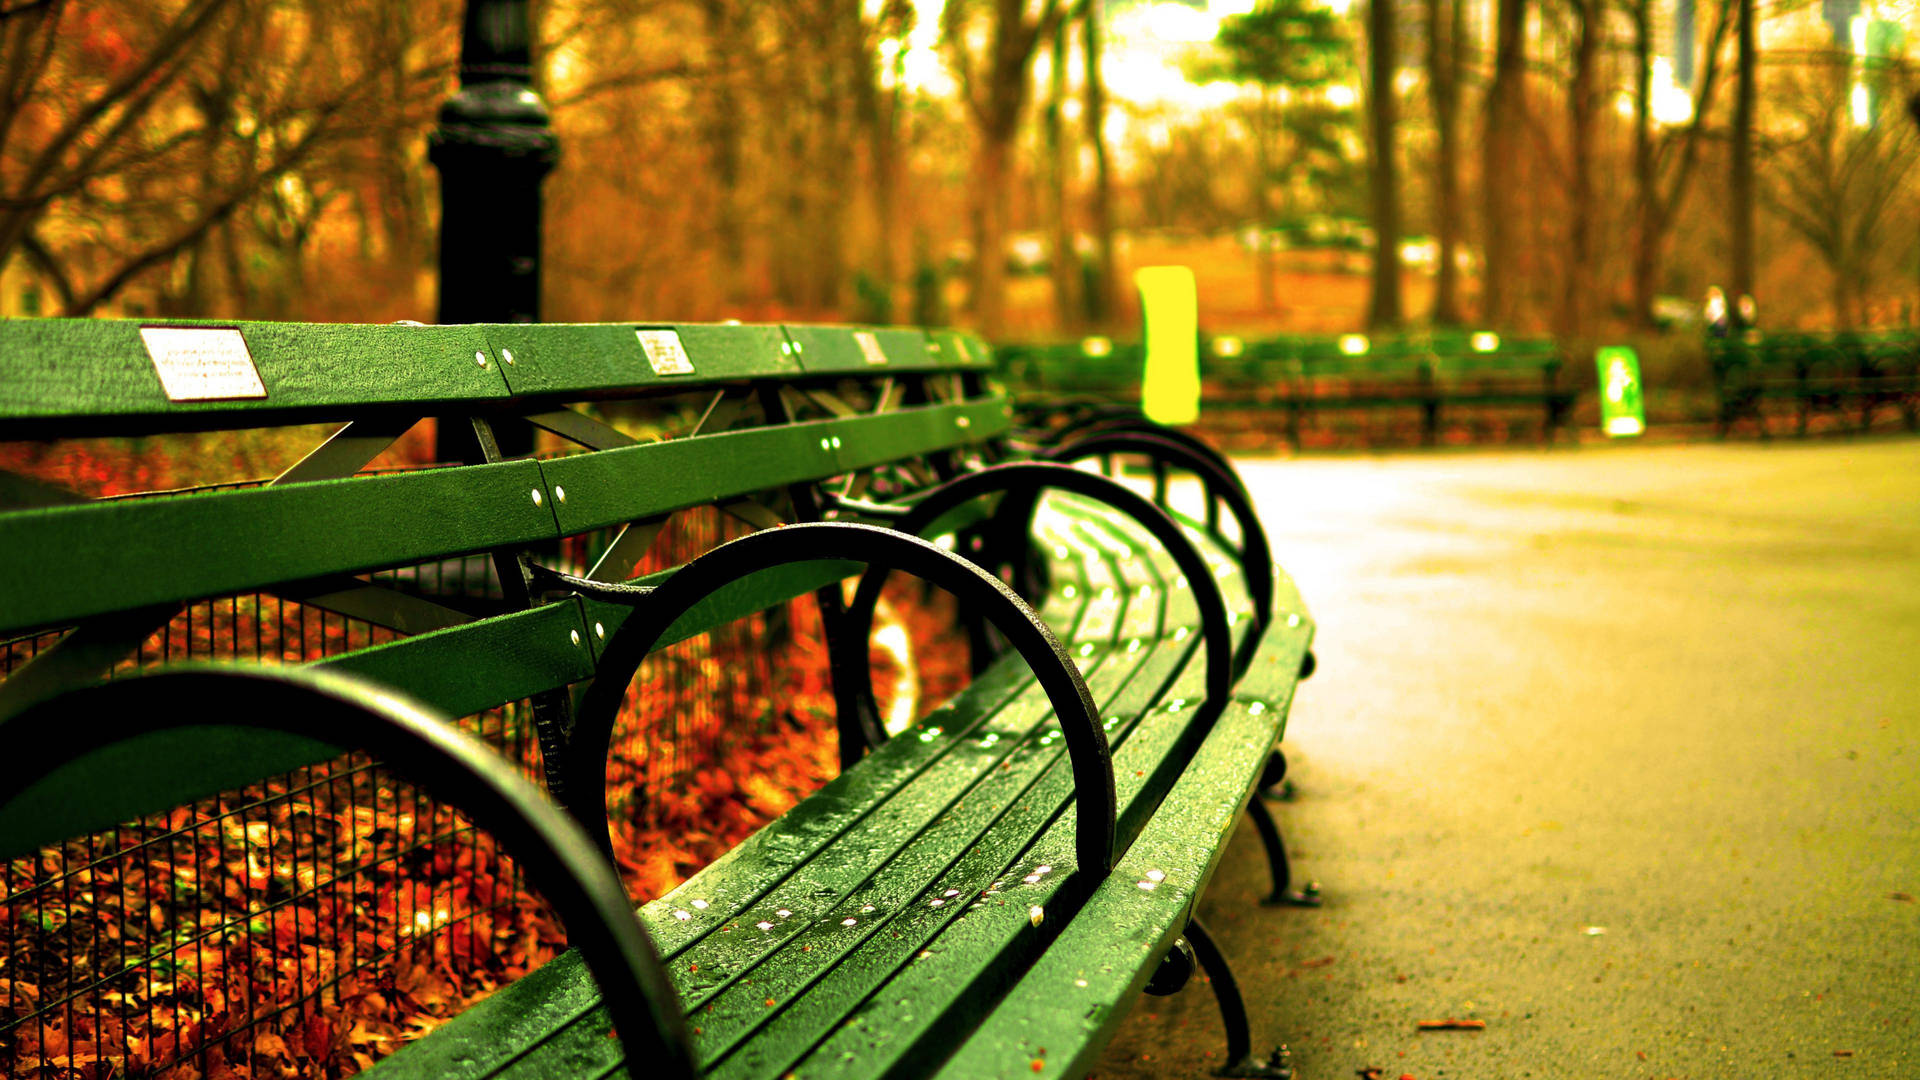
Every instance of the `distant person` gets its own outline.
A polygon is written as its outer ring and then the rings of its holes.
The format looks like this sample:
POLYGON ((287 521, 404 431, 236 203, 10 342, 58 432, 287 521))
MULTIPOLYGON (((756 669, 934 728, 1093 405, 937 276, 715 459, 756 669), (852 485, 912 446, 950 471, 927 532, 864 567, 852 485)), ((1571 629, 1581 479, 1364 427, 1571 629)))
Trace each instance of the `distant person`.
POLYGON ((1704 315, 1710 337, 1721 339, 1728 337, 1730 328, 1728 304, 1724 293, 1718 286, 1709 287, 1704 307, 1704 315))

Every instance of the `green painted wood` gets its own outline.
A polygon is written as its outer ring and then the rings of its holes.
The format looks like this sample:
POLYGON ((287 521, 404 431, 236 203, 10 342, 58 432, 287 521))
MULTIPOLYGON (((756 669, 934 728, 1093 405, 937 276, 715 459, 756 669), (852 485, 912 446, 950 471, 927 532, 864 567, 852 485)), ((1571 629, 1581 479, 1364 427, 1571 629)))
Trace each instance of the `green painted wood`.
POLYGON ((376 684, 397 690, 452 717, 469 716, 592 678, 593 670, 592 633, 585 619, 580 599, 573 598, 423 634, 317 661, 308 666, 360 676, 376 684))
POLYGON ((190 599, 251 591, 278 583, 420 562, 495 548, 520 546, 557 535, 538 463, 522 461, 189 495, 44 507, 0 515, 0 548, 15 566, 35 568, 11 580, 0 616, 0 631, 64 625, 98 615, 190 599))
POLYGON ((487 404, 505 399, 509 392, 482 330, 476 327, 366 326, 328 324, 67 319, 0 319, 0 432, 9 438, 121 435, 347 419, 386 407, 424 415, 436 406, 487 404), (142 327, 238 328, 266 392, 266 398, 199 402, 169 402, 140 333, 142 327))
MULTIPOLYGON (((922 900, 899 924, 900 933, 917 947, 873 988, 796 1061, 763 1060, 763 1068, 740 1072, 716 1071, 710 1075, 776 1075, 785 1068, 809 1077, 914 1076, 928 1073, 988 1014, 999 989, 1042 954, 1095 883, 1075 879, 1069 819, 1058 819, 1024 853, 1007 863, 1003 850, 993 852, 1002 869, 961 879, 944 878, 921 896, 931 899, 950 887, 985 901, 945 918, 922 900), (1032 909, 1041 909, 1037 926, 1032 909)), ((1143 798, 1157 803, 1158 764, 1189 742, 1196 728, 1191 719, 1200 711, 1183 705, 1180 710, 1154 709, 1115 749, 1115 772, 1124 817, 1143 798)), ((805 1007, 824 994, 819 984, 796 1004, 805 1007)))
POLYGON ((542 461, 545 480, 555 488, 554 508, 562 533, 569 535, 798 483, 818 481, 856 469, 974 444, 1003 433, 1010 421, 1010 408, 998 397, 971 402, 914 407, 893 412, 686 437, 542 461))
MULTIPOLYGON (((1039 692, 1024 664, 1015 659, 993 666, 954 700, 940 707, 921 724, 921 733, 938 732, 933 738, 895 738, 669 894, 641 910, 656 945, 676 972, 682 965, 673 961, 723 926, 739 924, 758 907, 785 921, 767 895, 850 834, 872 832, 875 814, 884 813, 896 797, 963 748, 999 733, 1007 742, 1003 754, 1015 747, 1012 702, 1039 692)), ((517 982, 450 1022, 432 1039, 417 1043, 379 1065, 383 1075, 463 1078, 509 1070, 519 1075, 591 1075, 618 1062, 618 1049, 602 1037, 604 1022, 595 992, 576 961, 535 983, 517 982)))
POLYGON ((564 500, 556 497, 554 509, 564 536, 830 476, 837 472, 827 422, 812 422, 681 438, 541 461, 546 481, 565 493, 564 500))
POLYGON ((963 369, 975 371, 988 371, 995 367, 994 349, 976 335, 948 329, 934 329, 927 332, 929 347, 945 364, 956 364, 963 369))
POLYGON ((890 462, 976 445, 1004 434, 1012 424, 1011 402, 996 395, 975 401, 907 408, 881 414, 842 418, 827 422, 828 437, 840 439, 833 447, 839 469, 844 472, 870 468, 890 462))
POLYGON ((1187 923, 1225 848, 1277 733, 1270 715, 1254 714, 1238 704, 1226 712, 1167 797, 1147 832, 1030 970, 936 1074, 945 1080, 1079 1076, 1096 1062, 1102 1049, 1135 1005, 1149 977, 1187 923))
POLYGON ((503 370, 516 395, 551 399, 605 397, 627 392, 659 392, 753 379, 789 379, 802 373, 799 363, 786 348, 781 327, 769 325, 665 323, 497 325, 485 326, 486 337, 494 349, 512 353, 513 364, 503 370), (679 375, 669 361, 657 370, 643 343, 643 332, 659 345, 669 338, 677 341, 691 370, 679 375))
POLYGON ((894 373, 929 371, 951 366, 951 359, 931 349, 925 332, 916 328, 806 325, 789 323, 784 328, 794 354, 808 374, 883 375, 894 373))

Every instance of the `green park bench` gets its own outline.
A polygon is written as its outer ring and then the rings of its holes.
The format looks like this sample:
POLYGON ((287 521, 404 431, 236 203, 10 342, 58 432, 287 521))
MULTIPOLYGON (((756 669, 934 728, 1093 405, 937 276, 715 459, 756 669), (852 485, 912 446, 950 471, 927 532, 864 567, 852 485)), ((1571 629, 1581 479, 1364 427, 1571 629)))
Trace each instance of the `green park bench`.
POLYGON ((1763 438, 1771 435, 1767 407, 1774 402, 1789 402, 1795 433, 1805 435, 1815 417, 1825 415, 1854 430, 1867 430, 1880 409, 1897 408, 1909 430, 1920 428, 1920 340, 1911 331, 1763 332, 1756 330, 1733 336, 1708 338, 1707 351, 1718 401, 1717 430, 1723 437, 1742 421, 1750 421, 1763 438))
POLYGON ((1285 1075, 1255 1055, 1236 988, 1194 910, 1241 812, 1252 811, 1284 893, 1285 859, 1255 787, 1276 778, 1273 751, 1309 654, 1312 625, 1290 580, 1274 568, 1243 486, 1190 437, 1123 423, 1029 445, 979 340, 942 330, 677 324, 392 326, 0 321, 0 443, 324 425, 311 452, 270 480, 94 499, 23 472, 0 471, 0 540, 14 568, 0 591, 0 843, 8 875, 0 1050, 16 1076, 79 1067, 68 1043, 90 1031, 94 1066, 129 1075, 247 1055, 328 1037, 332 984, 298 983, 302 953, 367 967, 446 945, 448 911, 395 909, 395 939, 354 945, 367 898, 485 858, 476 835, 490 836, 565 923, 569 950, 370 1066, 384 1077, 1075 1075, 1088 1069, 1143 989, 1170 993, 1197 961, 1214 977, 1234 1075, 1285 1075), (820 601, 838 708, 841 775, 637 914, 607 856, 621 791, 608 757, 642 660, 657 649, 811 593, 820 601), (895 569, 949 591, 975 625, 974 681, 896 737, 878 721, 866 654, 881 577, 895 569), (374 767, 415 784, 371 820, 441 822, 443 803, 468 818, 394 865, 338 864, 331 882, 275 869, 276 851, 318 843, 319 804, 374 767), (1206 509, 1189 517, 1075 462, 1136 457, 1199 477, 1206 509), (669 519, 716 508, 755 531, 635 578, 669 519), (424 416, 474 431, 472 461, 440 467, 368 468, 424 416), (203 860, 228 858, 231 843, 264 860, 260 902, 222 896, 194 909, 203 860), (296 989, 261 1005, 201 967, 209 950, 249 957, 296 989), (78 897, 101 913, 146 874, 163 882, 108 931, 46 914, 78 897), (228 794, 278 776, 296 803, 277 826, 228 794), (289 646, 288 605, 321 620, 323 656, 289 646), (542 434, 536 457, 502 457, 495 433, 524 422, 542 434), (502 739, 504 715, 532 717, 523 757, 502 739), (59 935, 52 954, 21 952, 30 934, 59 935), (171 1008, 169 1033, 127 1025, 171 1008))
MULTIPOLYGON (((1242 411, 1281 413, 1288 443, 1299 447, 1303 429, 1317 413, 1409 410, 1417 415, 1422 442, 1435 443, 1448 409, 1523 411, 1539 414, 1543 437, 1549 441, 1564 426, 1579 389, 1562 379, 1563 360, 1553 339, 1450 331, 1404 335, 1281 335, 1251 338, 1215 334, 1201 350, 1204 415, 1242 411)), ((1026 390, 1043 413, 1063 396, 1137 401, 1142 361, 1141 346, 1092 337, 1076 343, 1013 345, 999 350, 1009 382, 1026 390)))

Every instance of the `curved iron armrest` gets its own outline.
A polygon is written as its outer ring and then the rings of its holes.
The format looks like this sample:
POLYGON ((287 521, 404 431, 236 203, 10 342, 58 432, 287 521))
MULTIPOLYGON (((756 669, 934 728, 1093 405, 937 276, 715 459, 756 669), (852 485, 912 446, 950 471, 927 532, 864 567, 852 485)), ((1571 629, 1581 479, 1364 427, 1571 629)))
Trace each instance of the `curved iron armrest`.
POLYGON ((213 727, 308 738, 323 746, 367 751, 436 798, 465 812, 475 824, 495 837, 562 917, 569 938, 593 976, 630 1059, 659 1064, 667 1076, 693 1078, 697 1072, 675 993, 615 871, 582 828, 554 805, 506 759, 422 705, 361 680, 321 671, 187 665, 77 690, 33 706, 0 724, 0 809, 27 798, 20 812, 44 826, 47 817, 72 818, 86 832, 98 815, 98 784, 69 770, 95 751, 134 740, 213 727))
POLYGON ((1106 434, 1133 433, 1156 436, 1178 443, 1195 455, 1211 462, 1245 494, 1247 489, 1237 470, 1219 450, 1205 440, 1185 430, 1157 423, 1129 407, 1118 407, 1083 420, 1071 423, 1059 430, 1050 441, 1051 449, 1063 448, 1079 441, 1106 434))
MULTIPOLYGON (((1222 708, 1241 669, 1234 660, 1223 594, 1196 547, 1160 507, 1112 479, 1056 463, 1022 462, 994 466, 956 478, 930 490, 893 524, 901 532, 917 536, 957 506, 986 495, 1006 494, 994 523, 1024 544, 1040 491, 1050 488, 1072 492, 1104 503, 1134 518, 1169 552, 1194 593, 1201 616, 1206 662, 1207 700, 1215 712, 1222 708)), ((841 639, 844 648, 865 647, 885 575, 866 572, 843 616, 841 639)), ((841 699, 839 706, 844 716, 851 706, 862 719, 861 730, 871 746, 878 746, 887 736, 873 716, 869 668, 862 657, 860 663, 836 663, 836 670, 850 670, 857 681, 850 688, 858 700, 841 699)))
POLYGON ((1213 452, 1198 454, 1171 429, 1153 431, 1104 430, 1045 452, 1046 460, 1066 464, 1114 453, 1140 453, 1160 462, 1191 471, 1201 479, 1210 508, 1215 499, 1225 503, 1241 531, 1239 558, 1254 607, 1255 631, 1244 641, 1236 658, 1236 673, 1249 663, 1272 619, 1273 561, 1266 533, 1238 476, 1213 452))
MULTIPOLYGON (((1116 828, 1117 802, 1109 749, 1097 708, 1078 669, 1041 618, 1004 583, 969 562, 916 536, 873 525, 815 521, 759 531, 723 544, 689 562, 656 588, 611 585, 544 570, 540 574, 588 597, 628 605, 635 610, 605 644, 597 674, 580 700, 565 763, 567 808, 607 847, 606 761, 617 712, 639 665, 662 634, 688 610, 720 589, 760 571, 800 562, 843 560, 867 563, 869 577, 886 570, 904 570, 945 589, 963 605, 983 613, 1029 664, 1059 720, 1069 754, 1075 788, 1077 865, 1104 874, 1112 865, 1116 828), (578 783, 579 777, 596 777, 597 783, 578 783)), ((842 738, 849 733, 843 717, 842 738)))

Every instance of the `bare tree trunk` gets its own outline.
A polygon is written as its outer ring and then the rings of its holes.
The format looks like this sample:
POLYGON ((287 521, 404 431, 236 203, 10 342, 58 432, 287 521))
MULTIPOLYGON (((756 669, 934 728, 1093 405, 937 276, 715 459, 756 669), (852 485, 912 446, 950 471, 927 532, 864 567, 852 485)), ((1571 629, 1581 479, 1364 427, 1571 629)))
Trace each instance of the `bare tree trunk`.
POLYGON ((1520 126, 1525 114, 1525 42, 1526 0, 1497 0, 1497 32, 1495 74, 1487 96, 1481 177, 1485 234, 1482 297, 1482 321, 1497 325, 1511 321, 1514 313, 1511 291, 1514 259, 1515 213, 1520 204, 1518 197, 1522 179, 1519 168, 1520 126))
POLYGON ((1585 334, 1594 286, 1593 217, 1595 210, 1593 162, 1597 129, 1595 82, 1603 16, 1597 0, 1587 0, 1574 5, 1578 26, 1569 99, 1570 175, 1566 256, 1568 264, 1562 278, 1563 290, 1559 307, 1558 332, 1564 338, 1577 338, 1585 334))
POLYGON ((1080 307, 1077 294, 1078 259, 1068 212, 1068 189, 1070 181, 1069 149, 1063 114, 1067 99, 1066 65, 1069 51, 1067 22, 1063 19, 1054 32, 1050 57, 1049 95, 1043 119, 1048 155, 1046 210, 1052 232, 1050 273, 1058 329, 1067 333, 1078 325, 1080 307))
POLYGON ((1636 0, 1629 9, 1635 31, 1633 39, 1635 92, 1633 163, 1635 179, 1637 219, 1632 269, 1633 328, 1644 330, 1652 327, 1652 309, 1657 287, 1658 249, 1662 239, 1658 225, 1659 206, 1652 131, 1652 63, 1651 0, 1636 0))
POLYGON ((1457 257, 1461 242, 1463 210, 1459 174, 1459 90, 1458 75, 1465 37, 1465 3, 1461 0, 1427 0, 1428 71, 1437 136, 1438 206, 1437 236, 1439 262, 1431 321, 1438 326, 1459 325, 1464 321, 1460 302, 1457 257))
POLYGON ((1394 81, 1395 38, 1393 0, 1371 0, 1368 19, 1370 68, 1369 105, 1371 124, 1371 208, 1375 238, 1371 296, 1368 323, 1373 328, 1398 326, 1403 319, 1400 291, 1398 192, 1394 136, 1396 117, 1394 81))
POLYGON ((1004 326, 1006 284, 1005 247, 1007 200, 1005 188, 1012 145, 1012 130, 982 130, 974 162, 974 225, 975 257, 973 297, 973 312, 981 331, 991 338, 998 336, 1004 326))
POLYGON ((1093 150, 1094 170, 1091 204, 1091 223, 1096 249, 1095 262, 1084 299, 1088 321, 1098 323, 1110 319, 1114 313, 1116 261, 1112 207, 1112 178, 1104 129, 1105 91, 1101 69, 1101 50, 1099 30, 1101 0, 1087 0, 1082 19, 1082 42, 1084 51, 1085 115, 1087 138, 1093 150))
POLYGON ((1754 0, 1739 0, 1738 61, 1739 73, 1734 108, 1729 184, 1731 221, 1730 299, 1751 294, 1754 288, 1754 261, 1755 201, 1753 166, 1754 119, 1757 66, 1757 19, 1754 0))

